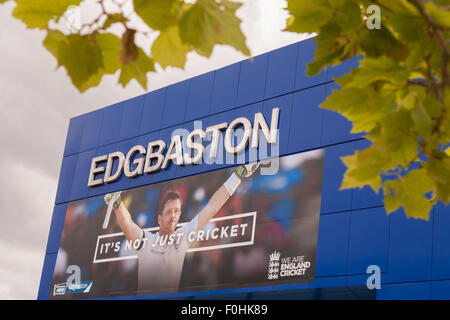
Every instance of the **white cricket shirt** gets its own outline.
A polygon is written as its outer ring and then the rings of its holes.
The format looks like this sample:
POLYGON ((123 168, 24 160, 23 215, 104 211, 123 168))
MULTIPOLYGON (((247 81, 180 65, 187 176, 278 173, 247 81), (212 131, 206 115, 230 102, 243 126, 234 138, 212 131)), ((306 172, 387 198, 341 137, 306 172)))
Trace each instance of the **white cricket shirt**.
POLYGON ((158 238, 159 233, 152 233, 144 230, 145 237, 149 240, 147 240, 146 246, 137 251, 138 261, 138 287, 139 291, 149 291, 157 289, 168 289, 164 291, 177 291, 179 284, 186 252, 189 248, 191 244, 188 239, 189 233, 197 230, 198 220, 198 215, 188 223, 174 232, 175 240, 172 244, 168 245, 167 242, 161 246, 160 241, 154 246, 158 238))

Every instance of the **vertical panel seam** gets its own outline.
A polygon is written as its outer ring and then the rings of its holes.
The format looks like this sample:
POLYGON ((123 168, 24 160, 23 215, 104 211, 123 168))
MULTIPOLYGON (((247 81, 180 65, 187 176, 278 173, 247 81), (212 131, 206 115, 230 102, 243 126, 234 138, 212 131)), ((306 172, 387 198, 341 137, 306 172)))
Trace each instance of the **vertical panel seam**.
MULTIPOLYGON (((210 96, 209 99, 208 114, 210 114, 213 107, 212 106, 214 93, 214 89, 216 80, 216 75, 217 71, 216 69, 213 73, 213 78, 211 86, 210 96)), ((191 121, 195 121, 195 118, 194 120, 191 121)))
POLYGON ((183 121, 179 123, 175 123, 172 125, 176 126, 185 122, 186 117, 188 113, 188 106, 189 96, 191 88, 192 79, 189 80, 191 81, 187 80, 186 79, 187 85, 187 90, 185 99, 184 104, 184 108, 185 108, 184 112, 183 121))

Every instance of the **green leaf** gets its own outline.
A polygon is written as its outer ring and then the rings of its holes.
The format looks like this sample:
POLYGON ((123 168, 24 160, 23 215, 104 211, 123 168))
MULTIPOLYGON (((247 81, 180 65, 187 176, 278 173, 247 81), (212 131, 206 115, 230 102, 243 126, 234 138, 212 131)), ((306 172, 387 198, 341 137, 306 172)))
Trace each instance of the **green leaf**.
POLYGON ((401 178, 396 180, 386 181, 383 186, 385 207, 388 213, 392 213, 401 207, 403 207, 407 216, 429 220, 429 213, 432 207, 433 203, 425 197, 427 193, 434 190, 434 184, 432 180, 424 169, 418 169, 410 172, 401 178))
POLYGON ((429 159, 424 165, 424 167, 431 178, 434 182, 436 186, 437 194, 441 201, 448 205, 450 198, 450 148, 449 146, 444 154, 444 152, 440 152, 438 157, 432 156, 429 159))
POLYGON ((381 56, 385 54, 390 57, 397 61, 402 61, 408 56, 409 52, 408 47, 399 42, 385 25, 381 23, 381 29, 376 29, 370 30, 366 28, 363 29, 360 34, 359 44, 361 48, 364 52, 367 57, 377 57, 381 56))
POLYGON ((288 10, 291 15, 288 20, 286 30, 300 33, 309 32, 319 32, 315 40, 317 44, 315 55, 315 61, 308 65, 307 75, 312 76, 317 74, 325 67, 329 65, 335 65, 344 60, 350 58, 357 53, 358 49, 356 40, 362 25, 362 18, 361 9, 359 5, 353 1, 349 1, 321 0, 317 1, 299 0, 288 1, 288 10))
POLYGON ((169 27, 178 23, 178 14, 182 4, 179 0, 133 0, 134 6, 136 12, 148 26, 154 30, 163 30, 169 27))
POLYGON ((354 74, 352 81, 347 84, 348 87, 363 88, 375 82, 382 81, 398 85, 402 85, 408 80, 409 72, 404 68, 398 64, 392 59, 385 56, 382 56, 376 59, 372 58, 365 58, 361 60, 359 69, 354 74))
MULTIPOLYGON (((340 6, 335 8, 331 19, 339 25, 342 31, 346 33, 351 32, 355 29, 360 29, 362 23, 362 19, 361 8, 356 2, 352 1, 346 1, 340 6)), ((333 5, 338 6, 340 1, 333 1, 333 5)))
POLYGON ((83 92, 91 87, 94 87, 98 85, 105 74, 114 74, 121 66, 119 57, 121 49, 120 40, 117 36, 111 34, 106 33, 106 34, 97 34, 95 40, 99 47, 100 48, 103 60, 103 67, 101 68, 94 74, 80 87, 80 91, 83 92))
POLYGON ((82 0, 60 0, 56 1, 40 0, 16 0, 17 5, 13 12, 13 16, 21 20, 26 24, 28 28, 33 28, 46 29, 48 25, 48 22, 54 18, 58 20, 69 7, 74 5, 78 5, 82 0))
POLYGON ((138 48, 139 55, 137 61, 135 62, 123 65, 122 66, 119 82, 124 88, 132 79, 136 79, 141 86, 145 89, 147 89, 147 72, 155 71, 154 67, 154 63, 152 59, 148 57, 142 49, 138 48))
POLYGON ((46 37, 43 42, 44 47, 53 54, 58 61, 59 64, 58 56, 59 57, 60 46, 64 45, 63 44, 67 45, 68 41, 69 41, 66 35, 65 36, 62 32, 55 30, 49 30, 46 37))
POLYGON ((417 92, 415 91, 410 91, 404 98, 402 102, 402 106, 407 110, 411 110, 414 108, 416 101, 417 96, 417 92))
POLYGON ((250 52, 245 42, 245 37, 240 28, 241 21, 235 14, 242 4, 224 0, 217 2, 214 0, 198 0, 195 4, 184 13, 180 22, 180 34, 181 38, 184 43, 192 45, 199 54, 209 57, 212 53, 213 47, 217 44, 229 45, 246 55, 249 56, 250 52))
POLYGON ((58 66, 64 66, 74 85, 82 92, 89 86, 88 83, 91 77, 104 68, 103 59, 101 49, 92 37, 87 35, 83 36, 79 35, 72 35, 66 36, 58 31, 50 30, 43 43, 46 48, 55 56, 58 62, 58 66))
POLYGON ((379 150, 389 155, 386 160, 393 170, 397 165, 401 165, 406 168, 409 163, 415 158, 418 152, 418 136, 415 130, 410 110, 399 109, 380 120, 379 131, 373 131, 366 136, 375 144, 379 144, 383 149, 379 150))
POLYGON ((315 61, 311 62, 307 67, 307 76, 313 76, 317 74, 326 66, 330 65, 333 61, 337 61, 343 55, 344 51, 344 44, 339 39, 341 33, 340 28, 336 23, 331 23, 325 25, 321 27, 319 35, 314 40, 317 44, 315 52, 315 61))
POLYGON ((424 137, 431 133, 432 129, 433 122, 430 117, 421 103, 417 103, 414 108, 411 112, 411 116, 415 125, 415 127, 420 136, 424 137))
MULTIPOLYGON (((450 11, 449 9, 445 10, 439 9, 434 2, 425 2, 424 5, 425 9, 437 23, 438 24, 443 27, 450 28, 450 11)), ((448 7, 449 3, 447 3, 448 7)))
POLYGON ((312 1, 298 0, 288 0, 288 4, 287 9, 292 17, 289 24, 284 31, 290 31, 300 33, 312 33, 318 31, 321 26, 327 23, 333 15, 333 11, 328 0, 316 0, 312 1))
POLYGON ((58 66, 63 66, 66 70, 74 85, 82 92, 93 86, 97 86, 100 82, 104 74, 113 74, 120 68, 119 53, 121 49, 120 44, 120 39, 112 34, 99 34, 90 36, 72 35, 67 36, 60 32, 55 30, 49 30, 48 34, 43 43, 46 48, 54 55, 58 62, 58 66))
POLYGON ((99 47, 101 51, 103 59, 103 65, 104 73, 109 74, 114 74, 118 70, 119 70, 121 65, 119 57, 121 49, 121 41, 116 35, 108 33, 103 34, 98 34, 95 39, 95 40, 99 47))
POLYGON ((179 34, 179 30, 177 26, 173 26, 161 32, 160 34, 153 44, 151 50, 152 56, 156 62, 160 64, 164 70, 167 66, 171 66, 180 68, 184 68, 186 61, 186 56, 191 50, 190 46, 184 44, 181 40, 179 34))
POLYGON ((356 151, 354 155, 348 156, 341 158, 348 169, 345 174, 340 189, 357 188, 355 187, 362 188, 366 185, 368 185, 373 189, 375 193, 378 193, 381 185, 381 180, 380 171, 385 170, 385 163, 384 154, 379 152, 374 144, 372 146, 362 151, 356 151))
POLYGON ((379 92, 369 88, 365 90, 353 88, 348 88, 350 89, 333 90, 321 106, 322 107, 330 110, 337 111, 343 115, 353 123, 352 133, 364 132, 370 132, 377 124, 380 120, 387 116, 391 110, 395 107, 395 103, 394 96, 389 91, 379 92))
POLYGON ((412 42, 420 41, 423 37, 427 37, 426 30, 426 24, 424 20, 418 15, 412 13, 405 10, 400 11, 396 11, 390 21, 390 23, 398 36, 400 40, 404 41, 405 43, 412 42), (414 26, 413 28, 410 26, 414 26))

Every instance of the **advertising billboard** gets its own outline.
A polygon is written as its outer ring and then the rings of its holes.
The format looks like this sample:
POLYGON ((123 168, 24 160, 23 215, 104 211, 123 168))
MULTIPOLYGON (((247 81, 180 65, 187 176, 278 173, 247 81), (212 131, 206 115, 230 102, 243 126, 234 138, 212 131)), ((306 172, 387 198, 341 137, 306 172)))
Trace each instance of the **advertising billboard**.
POLYGON ((264 173, 266 167, 253 165, 238 166, 153 184, 124 191, 70 202, 68 206, 55 267, 49 299, 77 299, 160 294, 182 292, 191 292, 258 287, 314 281, 317 242, 322 185, 324 151, 320 149, 291 155, 270 160, 277 161, 276 172, 264 173))

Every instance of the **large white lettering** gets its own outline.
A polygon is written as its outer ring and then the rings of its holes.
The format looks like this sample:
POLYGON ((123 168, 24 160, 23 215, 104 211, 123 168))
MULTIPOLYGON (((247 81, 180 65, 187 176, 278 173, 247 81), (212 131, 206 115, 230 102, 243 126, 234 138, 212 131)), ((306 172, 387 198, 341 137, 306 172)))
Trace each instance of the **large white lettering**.
POLYGON ((268 144, 275 144, 277 140, 279 116, 279 108, 272 108, 270 128, 261 112, 255 113, 253 125, 246 117, 238 117, 229 124, 225 122, 210 126, 205 131, 197 128, 187 135, 185 146, 187 150, 183 151, 182 136, 173 134, 167 151, 165 141, 159 140, 149 142, 147 148, 140 145, 133 146, 125 155, 119 151, 93 158, 91 164, 88 181, 88 187, 92 187, 113 182, 119 179, 123 172, 129 179, 145 174, 151 174, 168 167, 171 161, 176 165, 193 165, 201 163, 206 149, 203 143, 209 133, 211 137, 209 157, 213 159, 217 157, 221 131, 225 130, 225 136, 223 140, 224 147, 227 153, 232 154, 241 153, 251 143, 251 149, 259 149, 263 136, 268 144), (234 144, 235 129, 243 126, 244 134, 238 138, 238 142, 234 144), (193 150, 195 155, 191 156, 193 150), (101 163, 106 161, 106 165, 101 163))

